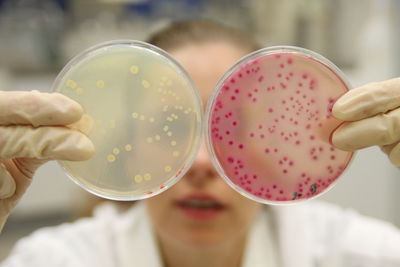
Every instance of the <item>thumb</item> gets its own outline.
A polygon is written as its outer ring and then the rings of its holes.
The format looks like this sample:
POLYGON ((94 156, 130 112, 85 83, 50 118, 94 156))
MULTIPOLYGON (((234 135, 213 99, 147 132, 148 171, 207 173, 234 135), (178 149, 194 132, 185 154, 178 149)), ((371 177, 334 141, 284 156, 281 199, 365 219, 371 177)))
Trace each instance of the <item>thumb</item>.
POLYGON ((5 199, 11 197, 15 192, 16 188, 16 184, 13 178, 7 170, 4 164, 0 163, 0 199, 5 199))

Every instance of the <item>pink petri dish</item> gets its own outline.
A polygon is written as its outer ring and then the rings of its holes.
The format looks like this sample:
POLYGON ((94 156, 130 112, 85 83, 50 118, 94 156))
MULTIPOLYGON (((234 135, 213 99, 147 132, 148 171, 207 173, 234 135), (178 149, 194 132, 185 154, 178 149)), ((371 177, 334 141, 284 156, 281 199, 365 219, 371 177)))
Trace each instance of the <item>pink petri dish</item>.
POLYGON ((354 153, 338 150, 330 144, 330 135, 342 122, 334 118, 331 114, 333 103, 351 87, 343 74, 333 63, 314 52, 302 48, 286 46, 279 46, 262 49, 250 54, 242 59, 226 72, 217 85, 207 107, 206 137, 209 151, 217 170, 230 186, 243 195, 255 201, 267 204, 289 204, 315 198, 332 187, 349 164, 354 153))

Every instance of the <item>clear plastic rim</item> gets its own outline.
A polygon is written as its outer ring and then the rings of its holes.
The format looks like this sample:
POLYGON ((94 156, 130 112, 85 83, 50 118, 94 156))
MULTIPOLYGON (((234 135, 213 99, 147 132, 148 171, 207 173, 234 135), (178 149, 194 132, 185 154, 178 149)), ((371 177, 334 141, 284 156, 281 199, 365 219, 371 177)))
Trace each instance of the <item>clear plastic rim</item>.
POLYGON ((170 54, 158 47, 142 41, 123 39, 116 40, 112 40, 100 43, 90 47, 73 57, 63 68, 59 73, 52 84, 51 91, 56 93, 61 81, 71 68, 76 64, 80 63, 82 60, 103 49, 107 50, 109 48, 116 46, 128 46, 136 48, 142 48, 166 58, 188 81, 193 91, 195 98, 195 104, 200 112, 197 112, 197 123, 196 136, 198 136, 194 142, 194 148, 186 160, 184 166, 179 173, 180 174, 174 177, 165 187, 156 191, 151 194, 146 194, 139 197, 119 196, 107 195, 90 188, 84 183, 69 173, 65 166, 63 166, 62 161, 57 161, 58 165, 62 168, 64 172, 69 178, 71 180, 86 191, 100 197, 112 200, 123 201, 133 201, 146 199, 159 194, 176 184, 186 173, 192 165, 198 153, 200 147, 203 131, 203 125, 204 121, 203 116, 203 106, 199 91, 192 79, 187 72, 170 54))
MULTIPOLYGON (((212 140, 210 130, 210 123, 213 106, 225 80, 233 74, 239 66, 248 61, 260 56, 271 55, 278 53, 289 53, 298 54, 312 59, 327 67, 329 69, 341 80, 349 91, 351 87, 351 84, 340 69, 336 65, 326 58, 315 52, 301 47, 281 45, 282 46, 274 46, 263 48, 248 54, 239 60, 227 70, 217 83, 209 98, 204 117, 206 120, 204 123, 204 134, 206 141, 207 149, 213 164, 220 176, 224 179, 226 183, 243 196, 259 203, 271 205, 280 205, 284 206, 289 205, 293 205, 317 198, 329 191, 335 186, 339 179, 337 179, 333 182, 322 192, 316 195, 306 199, 283 201, 274 201, 263 199, 248 193, 243 189, 232 182, 226 174, 217 157, 212 145, 212 140)), ((349 161, 340 176, 348 169, 354 157, 355 152, 351 152, 349 161)))

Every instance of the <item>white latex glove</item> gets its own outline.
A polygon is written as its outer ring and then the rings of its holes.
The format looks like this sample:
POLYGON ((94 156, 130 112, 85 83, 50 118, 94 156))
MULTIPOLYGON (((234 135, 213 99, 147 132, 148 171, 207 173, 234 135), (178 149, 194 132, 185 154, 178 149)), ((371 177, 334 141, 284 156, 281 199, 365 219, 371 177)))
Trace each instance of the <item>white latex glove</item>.
POLYGON ((371 83, 351 90, 336 101, 333 107, 333 114, 336 118, 347 121, 335 131, 332 136, 332 143, 338 148, 347 151, 352 151, 366 147, 378 145, 388 155, 391 162, 396 166, 400 167, 400 78, 397 78, 381 82, 371 83))
POLYGON ((79 131, 76 126, 80 124, 83 111, 80 105, 74 101, 58 93, 20 92, 0 92, 0 232, 11 211, 28 187, 36 169, 41 165, 49 160, 64 160, 77 161, 89 159, 94 152, 94 146, 85 134, 79 131), (75 126, 66 127, 71 124, 75 126))

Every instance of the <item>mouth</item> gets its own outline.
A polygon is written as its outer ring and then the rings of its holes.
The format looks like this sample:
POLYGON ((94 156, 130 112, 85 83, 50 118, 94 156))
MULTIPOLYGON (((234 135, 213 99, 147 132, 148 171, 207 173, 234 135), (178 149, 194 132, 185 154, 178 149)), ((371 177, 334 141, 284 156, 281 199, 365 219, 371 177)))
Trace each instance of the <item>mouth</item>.
POLYGON ((209 195, 205 194, 197 194, 195 195, 189 195, 180 199, 176 201, 176 205, 185 215, 191 219, 197 220, 199 221, 215 219, 220 214, 227 209, 227 206, 220 201, 213 197, 209 195))

